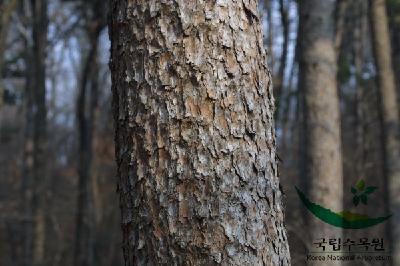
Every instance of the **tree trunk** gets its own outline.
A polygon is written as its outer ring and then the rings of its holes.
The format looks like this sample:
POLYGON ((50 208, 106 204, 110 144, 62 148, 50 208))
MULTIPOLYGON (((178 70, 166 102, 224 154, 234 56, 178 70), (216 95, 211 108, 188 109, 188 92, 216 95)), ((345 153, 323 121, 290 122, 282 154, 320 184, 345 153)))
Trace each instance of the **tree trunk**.
POLYGON ((8 0, 10 1, 5 1, 2 3, 0 3, 0 11, 1 15, 0 22, 0 108, 2 107, 4 100, 4 88, 2 82, 1 84, 2 75, 3 77, 4 57, 6 48, 6 44, 11 17, 17 6, 18 1, 16 0, 8 0))
POLYGON ((286 233, 283 223, 284 218, 281 192, 278 181, 273 118, 273 100, 270 74, 266 65, 256 1, 235 1, 201 2, 189 0, 154 1, 132 0, 113 0, 111 6, 110 36, 112 43, 110 64, 113 84, 113 105, 116 128, 116 153, 119 179, 118 186, 122 216, 123 246, 125 265, 289 265, 290 261, 286 233))
POLYGON ((400 246, 399 242, 400 232, 400 219, 398 214, 400 213, 400 198, 398 194, 400 190, 400 148, 398 136, 399 132, 398 109, 396 98, 395 80, 391 58, 391 49, 386 11, 385 0, 370 0, 370 14, 375 62, 377 70, 377 77, 380 96, 380 111, 382 120, 383 140, 384 175, 388 185, 389 212, 395 215, 390 219, 391 231, 391 249, 393 256, 393 265, 400 265, 400 246))
POLYGON ((267 14, 267 20, 268 30, 267 43, 268 63, 269 61, 270 68, 273 72, 274 68, 275 64, 273 49, 273 25, 272 12, 273 14, 272 5, 272 1, 274 0, 264 0, 264 8, 267 14))
POLYGON ((30 2, 32 13, 32 36, 33 42, 32 46, 27 45, 28 49, 27 64, 27 74, 26 113, 27 123, 25 131, 25 152, 24 173, 22 188, 24 195, 26 217, 27 221, 25 235, 25 241, 26 265, 45 265, 45 242, 46 220, 45 206, 47 190, 47 169, 46 165, 47 155, 47 137, 46 122, 47 112, 46 107, 45 68, 45 64, 47 40, 47 0, 33 0, 30 2))
POLYGON ((27 52, 26 63, 26 91, 25 95, 26 109, 26 119, 25 132, 23 177, 21 188, 24 201, 24 209, 26 225, 24 232, 24 265, 45 265, 46 207, 47 181, 47 168, 46 164, 47 156, 47 124, 46 120, 47 114, 46 104, 45 71, 45 64, 47 40, 47 2, 44 0, 33 0, 29 3, 32 11, 32 46, 26 41, 27 52))
POLYGON ((46 120, 47 116, 46 103, 45 69, 45 65, 47 41, 47 27, 48 23, 47 12, 47 0, 32 0, 33 34, 33 65, 32 78, 34 102, 33 114, 34 126, 34 153, 33 157, 34 163, 33 170, 34 186, 33 205, 35 229, 34 238, 33 265, 44 265, 45 259, 45 243, 46 219, 45 206, 47 190, 47 171, 46 167, 47 155, 47 143, 46 120))
POLYGON ((94 229, 95 225, 94 218, 94 210, 91 169, 93 156, 93 149, 92 141, 94 132, 95 112, 98 102, 98 64, 97 60, 98 52, 98 40, 101 29, 95 29, 94 32, 89 32, 89 38, 90 46, 89 53, 85 61, 79 94, 77 101, 77 115, 79 138, 79 153, 78 172, 79 178, 78 185, 77 218, 76 238, 74 259, 77 266, 84 266, 93 265, 94 261, 94 229))
MULTIPOLYGON (((23 162, 21 192, 23 199, 23 212, 25 215, 25 223, 23 236, 24 240, 23 255, 24 253, 24 266, 32 266, 33 260, 33 240, 34 236, 33 207, 32 203, 33 193, 33 154, 34 150, 33 131, 33 94, 32 83, 30 82, 32 75, 29 73, 32 71, 30 65, 32 64, 31 59, 32 58, 29 52, 28 52, 25 59, 27 68, 25 87, 24 100, 25 123, 24 126, 24 143, 23 162)), ((25 43, 27 49, 29 44, 25 43)))
POLYGON ((97 228, 95 219, 96 215, 94 192, 94 181, 96 177, 93 170, 93 147, 96 136, 96 120, 98 116, 99 78, 100 65, 98 61, 99 53, 99 40, 101 32, 106 25, 106 20, 107 4, 100 0, 93 0, 89 1, 82 1, 82 16, 85 20, 85 29, 89 45, 89 50, 84 62, 77 101, 76 110, 77 123, 79 139, 79 145, 78 152, 79 156, 78 167, 78 190, 75 243, 74 265, 81 266, 90 266, 96 264, 95 259, 96 240, 95 236, 97 228))
POLYGON ((366 111, 365 106, 365 85, 362 78, 365 58, 365 45, 368 22, 367 11, 368 4, 363 0, 359 0, 354 3, 355 8, 359 11, 356 14, 356 25, 354 29, 354 40, 353 44, 354 54, 354 60, 356 81, 355 108, 355 121, 354 125, 356 142, 355 153, 356 174, 358 180, 366 177, 365 167, 367 152, 365 140, 365 115, 366 111))
POLYGON ((280 62, 278 72, 274 81, 274 86, 275 88, 274 93, 276 100, 276 108, 275 117, 277 121, 280 121, 280 104, 283 97, 284 92, 285 72, 287 63, 289 43, 289 29, 290 25, 289 16, 289 9, 290 1, 286 5, 284 0, 279 1, 280 8, 280 12, 282 28, 283 41, 282 46, 282 53, 280 58, 280 62))
MULTIPOLYGON (((400 5, 400 1, 386 1, 387 6, 390 35, 392 42, 392 60, 394 71, 394 73, 400 73, 400 19, 399 13, 400 5)), ((397 96, 398 106, 400 103, 400 75, 395 75, 396 82, 397 86, 397 96)))
MULTIPOLYGON (((335 1, 306 0, 299 2, 300 21, 299 40, 299 87, 302 97, 303 123, 302 136, 300 144, 303 150, 302 159, 303 170, 301 174, 302 179, 306 181, 308 194, 314 201, 335 211, 342 211, 342 169, 339 103, 336 78, 337 66, 334 42, 334 17, 335 1)), ((318 238, 340 237, 341 231, 330 226, 310 215, 309 220, 310 244, 318 238)))
POLYGON ((338 57, 339 55, 341 46, 344 33, 345 29, 345 19, 346 13, 349 3, 349 1, 345 0, 337 0, 336 2, 335 15, 335 28, 334 43, 336 54, 338 57))

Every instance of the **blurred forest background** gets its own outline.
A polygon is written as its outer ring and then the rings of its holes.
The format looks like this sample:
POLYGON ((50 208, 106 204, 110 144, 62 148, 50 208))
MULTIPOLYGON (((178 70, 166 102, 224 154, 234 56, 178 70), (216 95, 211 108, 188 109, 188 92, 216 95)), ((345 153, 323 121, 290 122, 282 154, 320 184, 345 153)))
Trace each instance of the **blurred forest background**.
MULTIPOLYGON (((78 265, 81 256, 88 256, 92 265, 123 265, 121 242, 119 201, 116 191, 116 168, 114 158, 114 135, 111 110, 110 75, 108 65, 110 43, 107 30, 108 2, 101 0, 0 0, 0 252, 0 265, 29 265, 33 257, 39 258, 44 265, 78 265), (39 226, 32 227, 32 217, 39 217, 39 226)), ((338 65, 337 84, 340 103, 343 172, 344 206, 351 206, 350 186, 360 178, 382 189, 369 211, 378 213, 387 208, 387 198, 383 197, 386 185, 383 174, 384 149, 382 139, 382 116, 378 107, 377 69, 374 58, 368 0, 338 0, 336 4, 335 25, 335 44, 338 65)), ((305 242, 306 237, 301 216, 304 209, 299 205, 293 184, 303 184, 300 178, 302 140, 301 135, 302 102, 298 84, 299 76, 299 48, 298 44, 299 20, 298 0, 264 0, 259 4, 264 30, 264 43, 272 73, 276 103, 276 130, 280 169, 281 184, 286 195, 286 225, 288 230, 293 265, 303 265, 305 242)), ((387 0, 387 16, 392 49, 390 50, 397 86, 400 81, 400 0, 387 0)), ((367 234, 379 237, 386 234, 388 229, 381 225, 367 234)), ((400 96, 400 85, 396 93, 400 96)))

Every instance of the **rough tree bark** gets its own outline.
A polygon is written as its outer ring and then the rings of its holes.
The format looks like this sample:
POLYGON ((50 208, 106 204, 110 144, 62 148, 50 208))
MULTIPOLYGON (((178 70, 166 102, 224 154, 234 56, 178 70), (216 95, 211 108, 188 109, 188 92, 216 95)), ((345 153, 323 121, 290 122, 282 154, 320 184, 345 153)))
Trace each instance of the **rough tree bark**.
POLYGON ((392 261, 394 265, 400 265, 400 246, 399 242, 400 232, 400 199, 399 195, 400 187, 400 165, 399 124, 398 108, 396 98, 395 80, 391 58, 391 48, 385 2, 384 0, 370 0, 370 15, 375 63, 377 70, 377 77, 380 96, 380 110, 382 121, 382 142, 383 146, 384 170, 383 172, 388 185, 389 206, 390 212, 394 214, 390 220, 391 230, 391 249, 393 257, 392 261))
MULTIPOLYGON (((322 1, 318 0, 299 1, 300 22, 299 39, 299 88, 302 94, 303 124, 303 141, 299 144, 303 146, 302 162, 303 168, 301 174, 302 179, 306 181, 308 194, 316 202, 333 210, 342 211, 342 169, 339 103, 336 78, 337 66, 334 42, 334 17, 335 1, 331 0, 322 1)), ((341 232, 313 217, 309 216, 309 230, 312 240, 324 237, 340 237, 341 232)))
POLYGON ((289 265, 290 260, 285 229, 282 199, 277 172, 273 115, 273 100, 270 74, 266 65, 256 1, 204 1, 182 0, 161 1, 153 0, 113 0, 111 6, 110 36, 112 43, 110 64, 113 84, 113 104, 116 127, 116 156, 118 167, 120 203, 122 214, 123 248, 126 265, 289 265))

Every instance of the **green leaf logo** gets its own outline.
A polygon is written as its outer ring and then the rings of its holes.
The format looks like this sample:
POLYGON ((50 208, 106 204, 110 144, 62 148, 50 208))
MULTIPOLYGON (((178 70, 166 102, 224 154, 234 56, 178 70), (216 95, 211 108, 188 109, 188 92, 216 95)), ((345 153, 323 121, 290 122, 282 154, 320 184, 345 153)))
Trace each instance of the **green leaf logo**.
POLYGON ((365 182, 363 179, 359 179, 361 180, 358 180, 354 187, 351 187, 351 193, 354 195, 353 200, 353 204, 354 206, 358 206, 360 202, 367 206, 368 200, 368 195, 372 194, 378 187, 372 186, 365 187, 365 182))
POLYGON ((358 197, 357 195, 353 197, 353 203, 356 207, 358 205, 360 200, 359 195, 358 197))
POLYGON ((374 192, 378 187, 375 187, 371 186, 366 188, 366 192, 364 193, 369 194, 370 194, 374 192))
POLYGON ((361 201, 364 205, 367 205, 367 198, 366 194, 362 194, 360 197, 361 201))
POLYGON ((365 186, 365 183, 363 179, 361 179, 356 183, 356 187, 358 191, 363 191, 365 186))
MULTIPOLYGON (((347 211, 342 211, 336 212, 329 209, 311 201, 307 198, 305 194, 296 187, 295 188, 300 199, 306 208, 316 217, 326 223, 337 227, 349 229, 361 229, 373 226, 381 223, 385 221, 391 217, 391 215, 388 215, 374 218, 364 214, 355 213, 347 211)), ((367 199, 367 194, 363 193, 360 195, 355 195, 353 199, 353 204, 358 205, 360 201, 366 205, 367 199)))

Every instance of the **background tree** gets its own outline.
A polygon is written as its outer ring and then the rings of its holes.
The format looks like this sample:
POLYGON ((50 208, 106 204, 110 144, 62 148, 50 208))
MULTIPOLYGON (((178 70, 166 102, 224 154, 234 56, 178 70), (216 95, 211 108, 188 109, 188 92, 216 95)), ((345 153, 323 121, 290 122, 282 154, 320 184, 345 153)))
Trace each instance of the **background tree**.
MULTIPOLYGON (((380 100, 380 112, 382 123, 382 136, 383 160, 384 164, 383 172, 385 176, 388 188, 389 202, 388 210, 392 213, 396 213, 400 211, 400 197, 397 195, 400 188, 400 168, 399 119, 395 81, 391 56, 391 48, 388 25, 388 20, 386 14, 386 3, 382 0, 370 0, 370 15, 373 40, 374 55, 377 71, 377 76, 380 100)), ((399 228, 400 219, 398 215, 395 215, 391 221, 391 230, 390 234, 393 254, 393 266, 400 262, 400 246, 395 239, 400 238, 400 226, 399 228)))
MULTIPOLYGON (((342 210, 342 184, 343 180, 342 171, 340 120, 339 102, 336 77, 337 71, 336 56, 334 44, 334 19, 335 1, 320 1, 308 0, 299 2, 300 21, 299 30, 299 88, 302 95, 303 129, 303 138, 301 144, 304 148, 301 177, 306 184, 308 195, 316 202, 333 210, 342 210)), ((324 237, 340 237, 341 233, 312 216, 310 216, 308 221, 310 236, 312 240, 324 237)))
POLYGON ((92 179, 97 178, 92 176, 93 148, 93 142, 95 129, 96 113, 98 116, 99 82, 99 77, 98 48, 100 35, 106 24, 106 6, 104 1, 99 1, 95 0, 82 2, 82 16, 85 20, 85 29, 89 45, 88 52, 84 60, 78 97, 77 98, 77 117, 79 137, 79 155, 78 170, 79 178, 78 182, 77 219, 75 254, 75 265, 94 265, 95 233, 96 226, 95 219, 95 210, 92 179))
POLYGON ((47 30, 48 25, 47 8, 47 0, 33 0, 24 8, 30 8, 31 12, 32 27, 31 28, 32 35, 30 43, 28 38, 28 50, 26 61, 30 68, 27 72, 26 97, 27 103, 26 108, 27 120, 30 121, 26 138, 26 165, 24 185, 26 208, 26 214, 28 221, 25 237, 26 245, 26 264, 37 266, 45 264, 45 251, 47 219, 46 207, 48 186, 47 151, 47 118, 46 95, 46 70, 47 30))
MULTIPOLYGON (((0 11, 2 15, 1 17, 0 24, 0 76, 2 76, 2 68, 4 63, 3 60, 6 47, 6 39, 8 35, 9 25, 11 18, 11 16, 15 10, 17 6, 17 0, 9 0, 7 1, 3 1, 0 5, 0 11)), ((4 99, 4 88, 2 84, 0 82, 0 108, 3 103, 4 99)))

